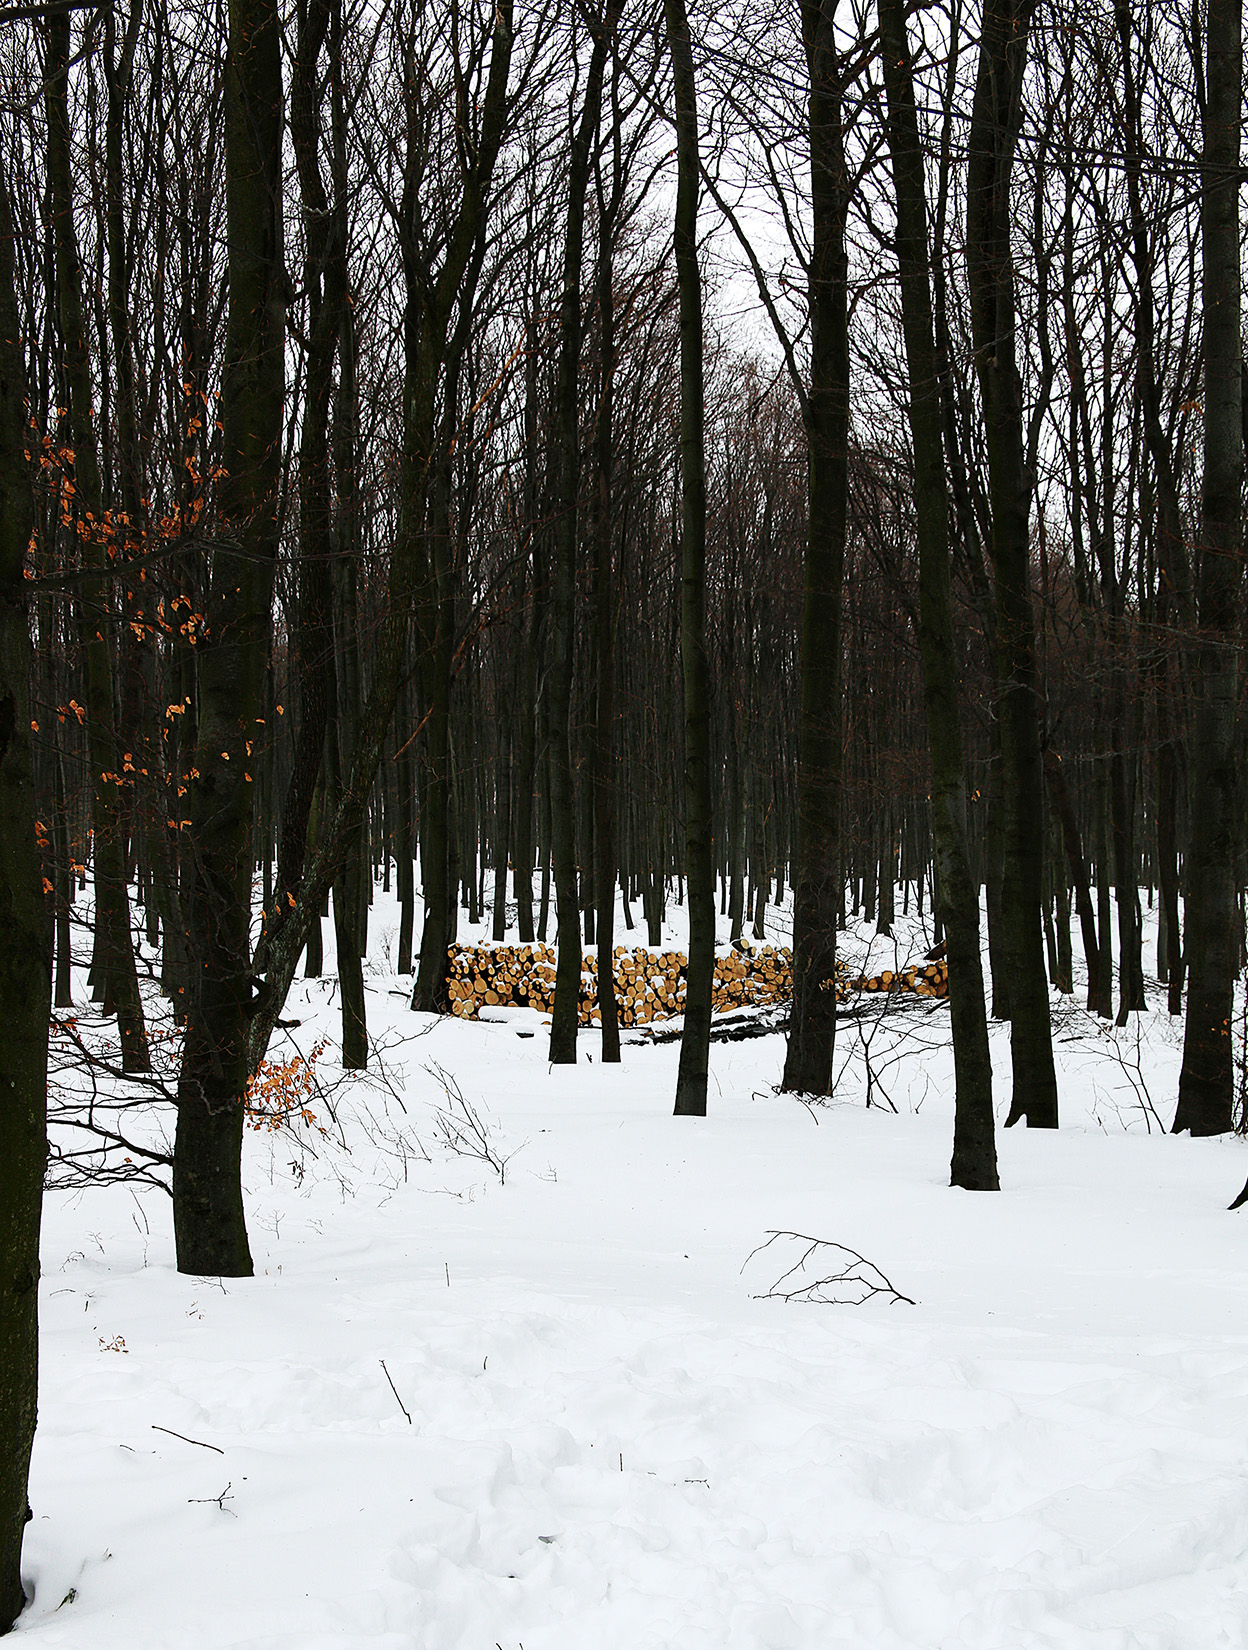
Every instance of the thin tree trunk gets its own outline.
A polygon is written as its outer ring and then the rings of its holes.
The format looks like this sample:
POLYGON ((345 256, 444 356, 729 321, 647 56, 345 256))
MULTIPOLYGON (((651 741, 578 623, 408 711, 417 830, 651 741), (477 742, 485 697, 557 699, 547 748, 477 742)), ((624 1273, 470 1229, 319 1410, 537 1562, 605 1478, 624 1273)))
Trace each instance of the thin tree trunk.
POLYGON ((82 528, 83 561, 92 576, 83 583, 81 638, 87 685, 87 726, 95 855, 97 946, 106 1011, 117 1013, 123 1069, 140 1073, 151 1069, 131 935, 119 790, 121 777, 115 734, 111 628, 105 582, 109 569, 104 526, 105 517, 82 298, 82 278, 73 218, 68 100, 70 15, 65 12, 49 16, 46 94, 48 133, 48 184, 53 213, 58 306, 73 449, 74 518, 82 528))
POLYGON ((1110 866, 1109 783, 1106 758, 1097 758, 1093 788, 1093 803, 1095 811, 1095 857, 1097 892, 1097 920, 1099 940, 1099 964, 1097 997, 1092 1005, 1097 1014, 1106 1019, 1113 1018, 1113 946, 1112 923, 1112 882, 1110 866))
MULTIPOLYGON (((395 781, 398 793, 397 889, 400 902, 400 925, 397 946, 396 973, 411 974, 414 927, 413 803, 412 770, 408 750, 403 750, 395 764, 395 781)), ((408 738, 405 727, 400 728, 400 739, 408 738)))
POLYGON ((1100 999, 1100 950, 1087 870, 1077 821, 1058 754, 1050 748, 1044 752, 1044 765, 1049 794, 1058 818, 1082 936, 1088 982, 1086 1005, 1092 1011, 1100 999))
POLYGON ((580 120, 572 136, 568 188, 568 212, 563 262, 558 375, 555 400, 556 492, 553 539, 549 687, 551 839, 557 918, 557 973, 551 1020, 550 1063, 575 1064, 582 960, 570 720, 575 629, 577 518, 580 470, 578 381, 582 331, 581 300, 585 206, 589 179, 591 146, 598 129, 609 30, 600 23, 595 31, 580 120))
MULTIPOLYGON (((306 239, 304 278, 310 304, 298 472, 299 518, 297 621, 290 651, 298 712, 293 768, 285 798, 278 857, 277 898, 284 907, 293 898, 303 874, 312 802, 322 764, 330 712, 329 692, 333 647, 331 554, 331 489, 329 435, 333 371, 346 299, 345 199, 330 202, 321 175, 320 57, 332 22, 330 0, 313 0, 301 13, 291 88, 290 128, 297 166, 306 239)), ((263 967, 263 945, 256 962, 263 967)))
MULTIPOLYGON (((1176 742, 1169 734, 1169 721, 1161 730, 1157 755, 1157 812, 1156 821, 1158 864, 1159 900, 1164 918, 1165 942, 1165 978, 1168 994, 1167 1009, 1173 1017, 1183 1010, 1184 974, 1179 908, 1179 890, 1176 819, 1178 786, 1176 742)), ((1159 702, 1165 690, 1164 682, 1159 695, 1159 702)))
MULTIPOLYGON (((600 234, 598 273, 598 308, 602 364, 596 435, 595 548, 595 607, 597 682, 594 751, 594 783, 595 903, 597 911, 597 996, 604 1063, 620 1062, 619 1018, 614 979, 614 919, 616 864, 614 785, 615 673, 615 603, 612 550, 612 476, 615 351, 613 272, 614 210, 608 210, 599 169, 597 173, 600 234)), ((617 119, 614 128, 616 151, 616 192, 612 198, 612 207, 618 202, 620 133, 617 119)))
POLYGON ((674 1111, 677 1116, 706 1116, 715 942, 714 864, 710 738, 711 703, 705 615, 706 517, 702 297, 697 251, 699 179, 698 133, 692 47, 684 0, 665 0, 666 28, 674 79, 677 179, 674 237, 680 317, 681 412, 680 423, 681 528, 680 533, 681 598, 680 607, 685 749, 685 863, 689 902, 689 941, 685 1007, 674 1111))

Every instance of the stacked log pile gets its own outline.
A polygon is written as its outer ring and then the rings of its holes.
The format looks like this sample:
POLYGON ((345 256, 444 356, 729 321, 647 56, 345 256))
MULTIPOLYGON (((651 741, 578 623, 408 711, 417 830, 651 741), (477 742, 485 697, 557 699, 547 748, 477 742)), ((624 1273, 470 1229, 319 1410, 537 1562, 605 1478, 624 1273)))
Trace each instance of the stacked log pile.
POLYGON ((864 977, 837 983, 838 1001, 843 1001, 856 992, 880 993, 899 992, 912 993, 921 997, 942 999, 948 996, 948 963, 942 959, 919 966, 913 966, 897 971, 885 971, 868 979, 864 977))
MULTIPOLYGON (((552 1009, 556 974, 556 951, 549 945, 526 946, 454 946, 449 953, 449 1000, 452 1014, 474 1020, 483 1008, 498 1006, 528 1007, 545 1013, 552 1009)), ((683 1013, 687 960, 683 952, 617 948, 614 954, 615 989, 621 1026, 644 1025, 683 1013)), ((792 992, 792 957, 787 947, 764 946, 757 949, 735 948, 716 959, 713 993, 713 1012, 788 1002, 792 992)), ((835 986, 839 1002, 861 993, 906 992, 939 999, 947 996, 947 963, 943 961, 852 979, 841 964, 835 986)), ((597 957, 587 953, 583 966, 578 1012, 581 1025, 591 1026, 600 1019, 597 997, 597 957)))
MULTIPOLYGON (((477 1018, 484 1007, 517 1006, 549 1012, 553 1004, 557 958, 553 946, 537 944, 530 946, 455 946, 450 949, 448 990, 451 1012, 462 1018, 477 1018)), ((643 1025, 683 1013, 687 960, 683 952, 617 948, 614 954, 615 989, 621 1026, 643 1025)), ((791 952, 785 947, 764 946, 754 950, 734 950, 716 959, 712 1001, 714 1012, 788 1001, 792 988, 791 952)), ((587 953, 582 971, 579 1009, 581 1025, 598 1023, 596 956, 587 953)))

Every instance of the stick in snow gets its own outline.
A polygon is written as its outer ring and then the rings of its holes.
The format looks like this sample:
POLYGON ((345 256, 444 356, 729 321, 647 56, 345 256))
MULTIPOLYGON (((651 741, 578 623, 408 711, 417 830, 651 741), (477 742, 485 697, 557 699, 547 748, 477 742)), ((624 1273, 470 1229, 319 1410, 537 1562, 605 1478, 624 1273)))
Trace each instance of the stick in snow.
POLYGON ((796 1262, 777 1279, 767 1291, 752 1298, 802 1301, 817 1304, 861 1304, 876 1295, 891 1296, 891 1303, 917 1304, 914 1300, 898 1291, 876 1265, 846 1246, 829 1240, 819 1240, 796 1232, 779 1230, 770 1232, 765 1243, 759 1246, 747 1257, 742 1269, 757 1255, 780 1239, 791 1239, 806 1246, 796 1262), (839 1270, 787 1289, 783 1287, 789 1280, 804 1273, 808 1260, 819 1251, 834 1251, 847 1258, 841 1262, 839 1270), (846 1286, 859 1292, 855 1296, 842 1293, 827 1293, 837 1286, 846 1286))
POLYGON ((224 1456, 224 1450, 210 1444, 191 1438, 159 1425, 152 1423, 152 1430, 157 1430, 191 1444, 211 1450, 224 1456))
POLYGON ((414 1424, 411 1416, 404 1405, 390 1376, 384 1358, 379 1361, 391 1390, 410 1425, 414 1424))

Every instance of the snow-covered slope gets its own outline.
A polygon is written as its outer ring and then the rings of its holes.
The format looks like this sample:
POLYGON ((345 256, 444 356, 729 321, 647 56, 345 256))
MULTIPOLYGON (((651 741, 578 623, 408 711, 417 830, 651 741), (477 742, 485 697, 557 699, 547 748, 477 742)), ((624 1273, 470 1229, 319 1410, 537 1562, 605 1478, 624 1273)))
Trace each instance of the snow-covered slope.
MULTIPOLYGON (((672 1119, 677 1047, 628 1043, 621 1067, 604 1068, 587 1033, 578 1067, 549 1070, 536 1014, 472 1025, 411 1015, 383 961, 388 919, 379 907, 368 1011, 390 1077, 342 1087, 312 1105, 330 1136, 304 1130, 314 1158, 283 1133, 248 1134, 246 1178, 256 1278, 224 1284, 175 1274, 167 1201, 117 1188, 50 1196, 45 1216, 42 1395, 27 1552, 34 1601, 17 1630, 35 1646, 73 1650, 372 1650, 1242 1650, 1248 1638, 1248 1214, 1224 1213, 1248 1166, 1242 1143, 1167 1136, 1179 1039, 1159 1008, 1119 1035, 1068 1009, 1059 1026, 1063 1130, 1002 1135, 1000 1195, 949 1191, 951 1071, 943 1006, 845 1028, 837 1099, 814 1109, 773 1092, 783 1051, 778 1037, 715 1046, 709 1118, 672 1119), (774 1230, 837 1242, 868 1258, 914 1303, 804 1304, 761 1298, 802 1251, 791 1238, 750 1257, 774 1230), (449 1144, 455 1087, 483 1126, 494 1166, 449 1144)), ((297 987, 298 1043, 337 1033, 331 980, 297 987)), ((1002 1112, 1008 1096, 1008 1043, 994 1029, 1002 1112)))

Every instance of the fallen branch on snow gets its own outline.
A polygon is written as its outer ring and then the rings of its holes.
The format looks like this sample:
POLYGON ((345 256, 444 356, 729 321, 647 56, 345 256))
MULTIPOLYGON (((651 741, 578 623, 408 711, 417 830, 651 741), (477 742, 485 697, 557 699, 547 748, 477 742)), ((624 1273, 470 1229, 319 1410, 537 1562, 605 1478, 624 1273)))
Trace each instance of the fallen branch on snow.
POLYGON ((766 1241, 747 1256, 742 1272, 752 1259, 781 1239, 806 1245, 799 1258, 764 1292, 751 1298, 806 1302, 813 1304, 838 1304, 859 1305, 876 1296, 890 1297, 890 1303, 918 1304, 911 1298, 901 1293, 874 1263, 844 1245, 828 1240, 819 1240, 792 1231, 778 1230, 769 1233, 766 1241), (817 1255, 821 1264, 835 1254, 840 1269, 819 1277, 809 1275, 818 1268, 807 1265, 817 1255), (795 1279, 801 1279, 789 1287, 784 1286, 795 1279))

